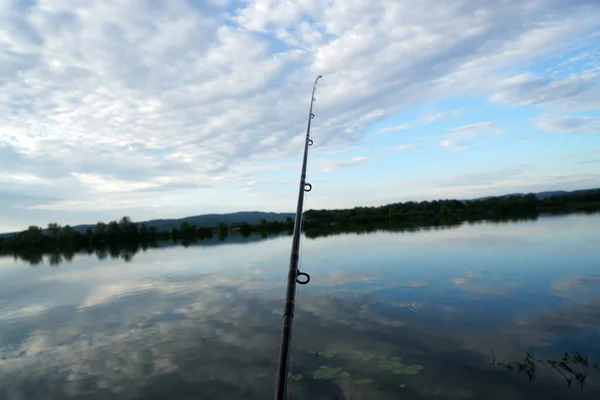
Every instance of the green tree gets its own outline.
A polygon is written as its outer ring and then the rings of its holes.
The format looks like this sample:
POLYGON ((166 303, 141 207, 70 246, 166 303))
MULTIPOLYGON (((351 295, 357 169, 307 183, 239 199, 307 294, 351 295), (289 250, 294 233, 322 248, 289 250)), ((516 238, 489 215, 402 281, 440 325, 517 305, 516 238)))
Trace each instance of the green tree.
POLYGON ((47 229, 48 235, 53 239, 55 243, 58 241, 61 228, 57 223, 49 223, 47 229))
POLYGON ((149 236, 149 232, 148 227, 144 224, 142 224, 140 228, 139 235, 139 239, 142 241, 147 241, 149 236))
POLYGON ((113 245, 118 243, 120 238, 121 234, 119 223, 115 221, 111 221, 108 225, 107 230, 107 238, 109 242, 109 243, 114 244, 113 245))
POLYGON ((219 223, 218 228, 219 237, 220 236, 227 236, 229 232, 227 225, 223 223, 219 223))
POLYGON ((246 237, 250 236, 251 232, 251 226, 246 222, 245 222, 241 225, 240 229, 240 233, 245 237, 246 237))

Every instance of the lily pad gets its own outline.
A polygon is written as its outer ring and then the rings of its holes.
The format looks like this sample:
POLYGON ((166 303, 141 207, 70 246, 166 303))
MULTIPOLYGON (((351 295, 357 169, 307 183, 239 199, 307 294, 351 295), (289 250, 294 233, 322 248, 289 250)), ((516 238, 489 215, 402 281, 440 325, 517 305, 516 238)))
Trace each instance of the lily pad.
POLYGON ((334 357, 338 353, 331 351, 326 351, 328 352, 324 352, 323 355, 326 358, 330 359, 334 357))
POLYGON ((360 379, 353 382, 357 385, 365 385, 369 384, 374 380, 369 378, 363 378, 365 379, 360 379))
POLYGON ((302 374, 295 374, 297 375, 293 375, 289 378, 291 378, 291 380, 296 380, 294 381, 300 380, 304 377, 303 376, 302 374))
POLYGON ((368 361, 372 360, 375 356, 375 354, 371 353, 369 353, 357 352, 357 355, 361 358, 366 361, 368 361))
POLYGON ((350 377, 350 373, 346 372, 341 372, 339 376, 342 378, 348 378, 350 377))
POLYGON ((415 375, 419 374, 424 367, 420 365, 407 365, 403 368, 399 369, 393 369, 392 372, 393 373, 397 375, 415 375))
POLYGON ((341 368, 335 368, 327 366, 321 365, 313 374, 313 378, 316 379, 331 379, 335 377, 341 370, 341 368))
MULTIPOLYGON (((397 375, 415 375, 419 374, 424 367, 421 365, 409 365, 405 364, 400 361, 389 359, 391 360, 380 361, 378 367, 383 370, 389 370, 393 373, 397 375)), ((393 357, 396 359, 399 357, 393 357)))

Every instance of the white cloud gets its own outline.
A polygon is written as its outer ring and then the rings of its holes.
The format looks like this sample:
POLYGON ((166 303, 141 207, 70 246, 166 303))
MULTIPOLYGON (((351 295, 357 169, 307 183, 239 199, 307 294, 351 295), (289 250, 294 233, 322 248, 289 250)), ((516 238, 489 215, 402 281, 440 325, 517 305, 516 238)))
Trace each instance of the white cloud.
POLYGON ((410 124, 399 124, 401 125, 397 125, 380 129, 377 133, 378 134, 390 132, 393 132, 410 129, 414 126, 410 124))
POLYGON ((0 182, 11 183, 15 183, 50 184, 51 181, 29 173, 18 173, 14 174, 0 174, 0 182))
POLYGON ((371 157, 365 156, 357 156, 345 159, 327 160, 319 160, 315 162, 317 168, 318 168, 323 172, 330 172, 337 171, 343 168, 355 165, 360 164, 368 160, 371 157))
POLYGON ((404 144, 406 145, 401 145, 395 146, 395 150, 399 151, 403 151, 411 149, 415 147, 417 145, 413 144, 404 144))
MULTIPOLYGON (((495 91, 499 100, 524 102, 546 98, 540 94, 520 96, 518 87, 524 83, 505 79, 515 67, 558 51, 598 29, 599 4, 593 1, 551 0, 545 2, 512 0, 499 4, 474 1, 385 1, 375 4, 367 0, 318 2, 313 0, 290 2, 263 0, 241 2, 234 11, 223 1, 202 2, 74 1, 40 0, 23 9, 20 2, 2 2, 0 16, 0 153, 3 176, 39 178, 14 187, 3 179, 0 192, 56 199, 30 203, 21 209, 94 211, 138 207, 140 216, 159 216, 156 206, 169 204, 186 186, 189 209, 208 208, 216 203, 236 207, 246 201, 239 193, 235 203, 227 197, 246 180, 288 179, 285 158, 300 153, 312 80, 316 74, 325 74, 316 95, 314 128, 315 148, 359 145, 365 128, 370 122, 424 102, 469 94, 488 96, 495 91), (255 167, 255 163, 270 161, 275 168, 270 171, 255 167), (220 198, 213 203, 205 201, 213 192, 220 198), (283 176, 264 176, 282 171, 283 176), (152 190, 152 197, 139 194, 152 190)), ((594 77, 593 70, 584 76, 546 85, 564 96, 594 77)), ((268 191, 257 191, 256 203, 270 209, 278 205, 268 191)), ((576 104, 597 104, 597 96, 591 89, 580 90, 576 104)), ((359 157, 322 168, 331 171, 365 161, 359 157)), ((446 144, 456 149, 467 146, 457 143, 465 138, 454 132, 446 144)), ((440 111, 426 118, 430 123, 445 116, 440 111)), ((0 210, 3 216, 15 211, 13 203, 0 210)), ((182 213, 173 204, 169 212, 182 213)), ((407 124, 393 127, 397 130, 408 128, 407 124)))
POLYGON ((536 120, 536 127, 542 130, 558 132, 591 132, 600 133, 600 117, 557 117, 550 115, 543 115, 536 120))
POLYGON ((567 297, 586 295, 592 292, 597 292, 600 287, 600 275, 594 274, 582 275, 570 276, 558 281, 553 284, 553 290, 562 296, 567 297))
POLYGON ((498 90, 490 97, 493 101, 512 106, 535 105, 546 108, 574 111, 594 110, 600 108, 600 72, 584 72, 564 77, 547 77, 530 74, 521 74, 504 79, 498 85, 498 90))
POLYGON ((478 136, 486 134, 498 134, 502 133, 502 129, 498 127, 496 123, 492 122, 481 122, 457 127, 452 129, 453 133, 446 136, 439 144, 443 147, 451 148, 457 151, 466 150, 470 148, 469 142, 465 139, 472 139, 478 136))
POLYGON ((442 112, 424 117, 423 120, 426 123, 432 123, 437 121, 443 118, 447 117, 448 113, 446 112, 442 112))

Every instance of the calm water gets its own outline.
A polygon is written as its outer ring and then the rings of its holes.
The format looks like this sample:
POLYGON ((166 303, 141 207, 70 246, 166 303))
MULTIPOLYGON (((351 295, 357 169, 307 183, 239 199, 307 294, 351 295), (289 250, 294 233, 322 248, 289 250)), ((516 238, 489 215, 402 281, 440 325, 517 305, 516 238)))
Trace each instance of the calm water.
MULTIPOLYGON (((511 373, 492 364, 492 348, 497 361, 521 360, 528 350, 539 356, 560 356, 566 351, 579 351, 600 362, 600 214, 541 218, 534 222, 464 225, 458 228, 413 232, 333 236, 303 241, 302 269, 312 274, 311 284, 300 288, 294 334, 291 399, 600 399, 600 372, 590 372, 585 388, 569 387, 555 370, 541 368, 531 384, 524 374, 511 373)), ((154 249, 136 254, 130 261, 76 254, 72 261, 51 267, 47 261, 34 267, 9 257, 0 258, 0 399, 272 399, 290 240, 286 236, 248 243, 154 249)))

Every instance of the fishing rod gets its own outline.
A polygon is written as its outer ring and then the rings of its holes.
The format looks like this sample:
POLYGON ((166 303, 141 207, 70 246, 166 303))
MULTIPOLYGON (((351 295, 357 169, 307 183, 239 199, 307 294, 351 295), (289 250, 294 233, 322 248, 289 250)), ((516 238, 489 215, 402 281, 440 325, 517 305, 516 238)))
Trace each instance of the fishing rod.
POLYGON ((297 206, 293 231, 291 252, 284 309, 280 351, 276 378, 275 395, 274 400, 284 400, 288 397, 286 392, 289 364, 289 358, 291 345, 292 327, 295 308, 295 301, 297 284, 301 285, 308 284, 310 280, 310 275, 299 271, 298 267, 299 259, 299 248, 303 214, 304 192, 308 192, 312 189, 312 185, 306 182, 306 174, 308 151, 308 147, 312 146, 313 142, 310 136, 311 121, 314 117, 313 110, 314 96, 317 83, 323 76, 319 75, 314 82, 310 106, 307 128, 298 197, 297 206))

